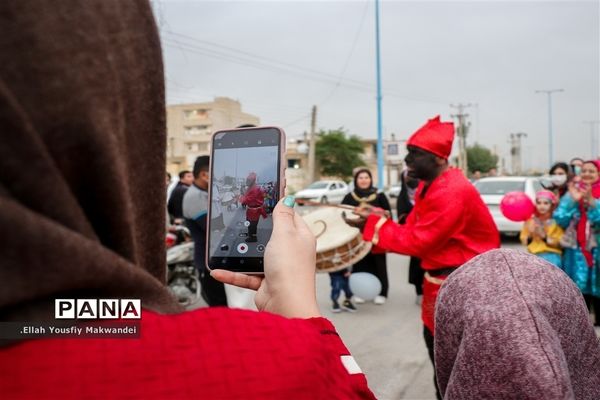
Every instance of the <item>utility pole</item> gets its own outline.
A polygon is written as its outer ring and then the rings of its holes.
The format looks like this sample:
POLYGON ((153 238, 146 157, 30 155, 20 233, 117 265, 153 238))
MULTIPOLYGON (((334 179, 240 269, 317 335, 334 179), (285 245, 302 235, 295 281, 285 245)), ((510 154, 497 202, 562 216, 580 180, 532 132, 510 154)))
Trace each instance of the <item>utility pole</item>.
POLYGON ((315 179, 315 165, 316 143, 316 120, 317 108, 315 104, 312 108, 311 124, 311 128, 309 142, 308 167, 308 180, 309 180, 307 184, 311 184, 315 179))
POLYGON ((553 89, 549 90, 536 90, 535 93, 546 93, 548 100, 548 126, 549 148, 549 165, 552 165, 554 163, 553 154, 553 143, 552 120, 552 99, 551 95, 555 92, 564 92, 564 89, 553 89))
POLYGON ((471 104, 460 104, 456 105, 451 104, 450 106, 458 110, 458 114, 451 115, 452 118, 458 118, 458 125, 456 128, 456 134, 459 140, 459 147, 458 166, 463 172, 466 176, 468 173, 468 167, 466 147, 466 137, 471 124, 470 122, 466 122, 466 118, 470 115, 464 113, 464 109, 473 105, 471 104))
POLYGON ((494 167, 499 174, 502 170, 499 164, 501 157, 499 156, 498 145, 495 144, 493 145, 492 154, 497 157, 497 161, 495 166, 494 167))
POLYGON ((600 121, 598 120, 591 120, 589 121, 584 121, 585 124, 589 124, 590 125, 591 153, 591 160, 597 159, 598 155, 598 151, 597 136, 595 133, 595 131, 594 127, 599 125, 600 121))
POLYGON ((510 150, 511 156, 511 165, 513 174, 519 175, 522 174, 522 154, 521 137, 527 137, 527 133, 519 132, 517 133, 510 133, 510 142, 511 146, 510 150))
POLYGON ((382 99, 381 76, 380 49, 380 40, 379 17, 379 0, 375 0, 375 6, 376 50, 376 72, 377 94, 377 163, 378 167, 377 182, 378 189, 383 190, 383 177, 384 162, 383 145, 382 122, 382 99))

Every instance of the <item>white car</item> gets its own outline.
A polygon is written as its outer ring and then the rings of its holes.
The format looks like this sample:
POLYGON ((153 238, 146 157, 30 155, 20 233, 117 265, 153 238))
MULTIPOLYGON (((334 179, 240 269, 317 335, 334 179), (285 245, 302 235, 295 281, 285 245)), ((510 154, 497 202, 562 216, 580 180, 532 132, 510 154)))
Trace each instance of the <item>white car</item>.
POLYGON ((390 198, 398 198, 401 191, 401 184, 395 184, 390 187, 387 192, 387 196, 390 198))
POLYGON ((325 204, 330 203, 340 203, 349 191, 348 185, 342 181, 316 181, 303 190, 298 191, 295 195, 297 200, 304 200, 318 202, 325 204))
POLYGON ((507 219, 500 211, 499 205, 504 195, 509 192, 518 191, 525 192, 534 202, 536 192, 543 189, 538 178, 533 177, 516 176, 512 177, 495 177, 483 178, 475 182, 474 184, 480 194, 483 201, 487 206, 500 233, 511 235, 518 235, 523 226, 523 222, 514 222, 507 219))

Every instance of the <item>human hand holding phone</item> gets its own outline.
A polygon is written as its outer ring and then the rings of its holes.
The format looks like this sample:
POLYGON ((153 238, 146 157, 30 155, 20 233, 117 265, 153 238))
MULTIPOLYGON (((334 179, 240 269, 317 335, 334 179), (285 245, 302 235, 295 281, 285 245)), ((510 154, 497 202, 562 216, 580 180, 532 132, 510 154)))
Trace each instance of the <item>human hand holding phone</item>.
POLYGON ((209 204, 206 252, 206 264, 209 269, 225 269, 246 274, 264 274, 264 253, 272 231, 272 220, 268 217, 276 203, 283 194, 285 185, 285 133, 278 127, 254 127, 250 128, 224 130, 213 133, 211 144, 211 152, 209 204))
POLYGON ((211 273, 212 277, 222 282, 240 287, 257 290, 255 301, 258 310, 271 312, 290 318, 304 318, 319 317, 320 313, 316 300, 315 277, 316 253, 316 239, 304 221, 293 209, 293 197, 289 196, 277 204, 273 212, 273 230, 271 238, 266 248, 264 260, 264 276, 248 275, 231 271, 214 269, 211 273))

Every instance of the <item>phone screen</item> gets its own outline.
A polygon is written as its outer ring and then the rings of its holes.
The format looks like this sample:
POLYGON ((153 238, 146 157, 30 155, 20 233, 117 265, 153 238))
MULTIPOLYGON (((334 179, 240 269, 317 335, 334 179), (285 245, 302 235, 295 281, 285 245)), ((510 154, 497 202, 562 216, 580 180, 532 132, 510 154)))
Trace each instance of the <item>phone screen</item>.
POLYGON ((213 135, 211 165, 210 220, 209 224, 207 264, 210 269, 217 268, 249 273, 262 273, 264 251, 271 236, 273 225, 272 212, 281 195, 281 149, 283 138, 283 132, 276 128, 253 128, 239 130, 218 132, 213 135))

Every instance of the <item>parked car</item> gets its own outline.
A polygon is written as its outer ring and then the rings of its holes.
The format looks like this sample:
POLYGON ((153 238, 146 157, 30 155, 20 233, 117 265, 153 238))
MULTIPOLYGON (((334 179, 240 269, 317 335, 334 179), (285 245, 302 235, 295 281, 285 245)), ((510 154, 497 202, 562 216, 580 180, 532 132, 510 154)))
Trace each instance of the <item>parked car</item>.
POLYGON ((401 184, 397 183, 399 184, 392 185, 387 191, 387 193, 386 193, 389 198, 398 198, 401 190, 401 184))
POLYGON ((487 206, 500 233, 513 236, 518 235, 523 225, 523 222, 514 222, 507 219, 500 211, 499 205, 504 195, 509 192, 516 191, 520 191, 526 193, 535 202, 535 192, 543 189, 538 178, 533 177, 515 176, 509 177, 493 177, 483 178, 475 182, 474 185, 479 192, 483 201, 487 206))
POLYGON ((340 203, 345 196, 349 191, 348 185, 342 181, 316 181, 303 190, 298 191, 295 195, 297 200, 303 200, 319 202, 324 204, 331 203, 340 203))

